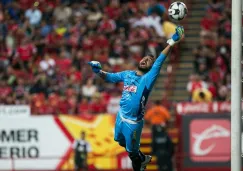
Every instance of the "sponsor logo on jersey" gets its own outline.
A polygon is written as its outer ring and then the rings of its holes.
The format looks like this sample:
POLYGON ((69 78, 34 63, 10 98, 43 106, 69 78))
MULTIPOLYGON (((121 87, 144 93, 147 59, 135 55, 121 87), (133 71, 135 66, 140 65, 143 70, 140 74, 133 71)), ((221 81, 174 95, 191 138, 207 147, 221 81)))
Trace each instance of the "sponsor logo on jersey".
POLYGON ((137 90, 137 86, 132 85, 130 86, 124 86, 123 90, 125 91, 134 92, 134 94, 137 90))

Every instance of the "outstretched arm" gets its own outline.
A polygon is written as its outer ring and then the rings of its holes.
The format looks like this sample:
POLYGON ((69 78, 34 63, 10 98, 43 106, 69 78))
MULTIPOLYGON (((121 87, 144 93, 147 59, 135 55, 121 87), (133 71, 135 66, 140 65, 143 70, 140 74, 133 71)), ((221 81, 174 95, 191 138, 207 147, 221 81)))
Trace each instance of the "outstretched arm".
POLYGON ((155 74, 160 72, 161 67, 169 53, 170 53, 173 47, 174 46, 168 45, 167 46, 161 53, 154 63, 151 69, 151 73, 149 74, 155 74))
POLYGON ((171 52, 173 46, 181 40, 184 34, 184 30, 183 27, 178 26, 175 33, 172 37, 172 38, 167 41, 168 45, 167 46, 161 53, 154 63, 151 69, 146 75, 147 79, 148 78, 146 82, 147 82, 147 88, 150 89, 152 88, 160 72, 161 67, 169 53, 171 52))
POLYGON ((155 81, 158 76, 160 72, 160 70, 167 56, 170 52, 172 50, 172 46, 171 45, 167 45, 167 46, 161 53, 154 63, 150 71, 146 74, 146 78, 148 78, 146 82, 147 83, 146 85, 148 89, 152 89, 153 85, 154 85, 155 81))
POLYGON ((106 71, 100 70, 102 69, 101 64, 97 61, 92 61, 88 63, 92 68, 92 71, 102 78, 103 79, 108 82, 114 83, 121 82, 124 80, 125 75, 126 71, 114 73, 104 72, 106 71))
POLYGON ((105 80, 108 72, 102 71, 104 70, 100 70, 100 72, 96 75, 98 75, 103 79, 105 80))
POLYGON ((115 73, 109 73, 101 70, 98 74, 98 75, 106 81, 112 83, 114 83, 123 82, 124 80, 125 75, 126 71, 119 72, 115 73))

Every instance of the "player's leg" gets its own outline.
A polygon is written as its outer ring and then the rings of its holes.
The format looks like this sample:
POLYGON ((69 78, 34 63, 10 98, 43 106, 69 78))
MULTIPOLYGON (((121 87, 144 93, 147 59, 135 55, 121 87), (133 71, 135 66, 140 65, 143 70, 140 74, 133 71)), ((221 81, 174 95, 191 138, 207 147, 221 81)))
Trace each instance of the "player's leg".
POLYGON ((132 164, 133 168, 135 171, 140 171, 145 169, 142 168, 145 168, 148 162, 149 163, 151 159, 151 156, 146 156, 139 150, 140 146, 140 139, 142 131, 143 125, 143 121, 139 122, 141 123, 134 124, 130 124, 126 122, 125 121, 122 130, 122 132, 125 137, 126 143, 126 149, 129 154, 130 159, 132 160, 132 164))
POLYGON ((126 146, 125 138, 123 134, 122 133, 122 123, 123 125, 121 118, 119 117, 119 113, 116 118, 115 128, 114 139, 115 141, 119 143, 119 145, 125 148, 126 146))

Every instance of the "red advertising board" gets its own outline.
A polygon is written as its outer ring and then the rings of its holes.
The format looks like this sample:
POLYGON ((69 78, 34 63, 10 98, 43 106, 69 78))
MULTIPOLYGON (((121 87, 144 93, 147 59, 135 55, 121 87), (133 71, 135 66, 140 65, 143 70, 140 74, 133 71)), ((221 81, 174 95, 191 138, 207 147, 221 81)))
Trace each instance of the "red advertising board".
POLYGON ((209 170, 211 169, 214 171, 230 171, 230 114, 210 114, 198 114, 194 115, 190 114, 186 115, 181 115, 181 122, 180 126, 181 132, 180 136, 179 149, 177 154, 179 163, 179 170, 188 171, 196 170, 199 171, 209 170))
POLYGON ((180 171, 222 171, 230 171, 230 141, 231 143, 230 134, 230 111, 231 107, 230 102, 196 103, 179 103, 176 108, 177 114, 177 121, 179 133, 179 143, 177 153, 177 169, 180 171))
MULTIPOLYGON (((231 108, 231 103, 229 102, 221 102, 203 103, 196 103, 184 102, 182 103, 178 103, 176 107, 176 112, 180 115, 185 114, 189 114, 206 113, 204 114, 216 113, 220 114, 221 113, 229 113, 231 108)), ((242 106, 243 108, 243 104, 242 102, 242 106)))
POLYGON ((206 162, 226 162, 230 160, 230 121, 227 119, 195 119, 190 123, 189 127, 190 145, 190 158, 192 161, 199 162, 201 161, 206 162))

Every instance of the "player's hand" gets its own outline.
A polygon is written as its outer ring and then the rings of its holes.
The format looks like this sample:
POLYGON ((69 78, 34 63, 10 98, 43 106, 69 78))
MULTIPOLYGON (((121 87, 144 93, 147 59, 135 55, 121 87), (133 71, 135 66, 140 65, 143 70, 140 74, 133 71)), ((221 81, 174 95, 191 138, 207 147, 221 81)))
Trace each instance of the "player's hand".
POLYGON ((99 73, 102 68, 100 62, 96 61, 91 61, 87 63, 92 67, 92 71, 95 73, 99 73))
POLYGON ((175 30, 175 32, 172 37, 172 38, 167 41, 167 43, 171 45, 171 46, 175 46, 173 45, 177 43, 181 40, 182 40, 182 39, 184 35, 184 28, 181 26, 177 26, 175 30))
POLYGON ((175 42, 180 41, 182 37, 184 34, 184 28, 181 26, 177 26, 175 31, 176 31, 172 37, 172 38, 175 42))

